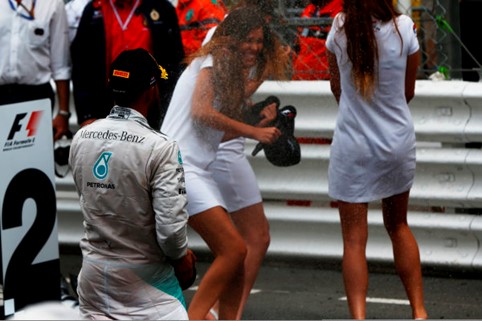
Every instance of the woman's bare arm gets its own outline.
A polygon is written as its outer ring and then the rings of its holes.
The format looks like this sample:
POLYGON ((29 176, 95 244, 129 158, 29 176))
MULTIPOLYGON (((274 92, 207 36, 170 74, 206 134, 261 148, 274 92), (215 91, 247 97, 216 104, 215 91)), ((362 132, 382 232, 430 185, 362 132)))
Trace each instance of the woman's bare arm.
POLYGON ((263 143, 272 143, 279 137, 280 131, 274 127, 258 128, 233 119, 223 114, 215 109, 212 104, 214 100, 214 89, 212 85, 212 68, 205 68, 201 70, 197 79, 193 95, 192 115, 194 120, 199 122, 205 125, 224 132, 231 137, 236 137, 241 136, 254 139, 263 143))
POLYGON ((420 63, 420 53, 419 51, 407 57, 407 63, 405 81, 405 95, 407 103, 411 101, 415 94, 415 87, 418 67, 420 63))
POLYGON ((335 54, 328 50, 326 50, 327 55, 329 64, 330 76, 330 87, 333 94, 337 102, 339 103, 341 94, 341 90, 340 77, 339 70, 335 54))

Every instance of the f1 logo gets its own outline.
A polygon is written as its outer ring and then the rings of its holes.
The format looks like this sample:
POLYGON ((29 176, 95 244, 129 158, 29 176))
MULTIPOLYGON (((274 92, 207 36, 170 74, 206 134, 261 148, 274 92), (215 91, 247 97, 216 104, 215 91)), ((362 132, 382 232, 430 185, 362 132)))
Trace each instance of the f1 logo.
MULTIPOLYGON (((42 111, 33 111, 30 116, 30 118, 27 125, 25 129, 26 130, 28 131, 27 137, 30 137, 35 136, 40 118, 41 120, 42 111)), ((17 132, 21 131, 22 130, 22 126, 21 121, 23 119, 27 116, 27 113, 19 113, 21 114, 17 114, 10 130, 7 140, 12 140, 17 132)))

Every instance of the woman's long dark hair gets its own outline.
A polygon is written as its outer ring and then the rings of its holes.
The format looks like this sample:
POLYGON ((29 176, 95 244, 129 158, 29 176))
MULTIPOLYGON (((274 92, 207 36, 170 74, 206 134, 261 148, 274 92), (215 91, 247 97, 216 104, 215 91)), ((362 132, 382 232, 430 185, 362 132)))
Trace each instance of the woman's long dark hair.
POLYGON ((362 97, 368 100, 373 96, 377 76, 378 54, 378 46, 373 27, 373 18, 385 22, 393 21, 396 29, 401 39, 402 39, 395 21, 400 14, 393 6, 392 0, 343 0, 343 11, 345 15, 345 19, 343 27, 347 38, 347 54, 352 64, 352 76, 355 86, 362 97))

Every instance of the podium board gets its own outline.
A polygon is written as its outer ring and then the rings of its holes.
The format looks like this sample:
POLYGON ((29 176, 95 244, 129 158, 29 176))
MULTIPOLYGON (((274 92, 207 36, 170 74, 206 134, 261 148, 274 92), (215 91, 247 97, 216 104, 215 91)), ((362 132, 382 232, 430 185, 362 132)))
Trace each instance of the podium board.
POLYGON ((48 99, 0 106, 0 189, 0 223, 1 283, 3 287, 3 304, 0 309, 0 317, 8 317, 27 305, 50 300, 60 300, 60 270, 56 210, 56 203, 53 150, 53 138, 51 105, 48 99))

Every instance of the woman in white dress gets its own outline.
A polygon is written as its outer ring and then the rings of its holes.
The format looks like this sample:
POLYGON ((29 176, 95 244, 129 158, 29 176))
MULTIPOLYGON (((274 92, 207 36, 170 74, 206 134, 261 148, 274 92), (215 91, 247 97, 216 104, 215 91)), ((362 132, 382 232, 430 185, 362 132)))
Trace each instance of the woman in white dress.
POLYGON ((244 240, 228 215, 226 202, 214 177, 212 165, 221 142, 238 137, 248 137, 264 143, 272 143, 281 135, 276 127, 257 127, 242 122, 245 111, 241 107, 250 90, 249 79, 261 81, 267 72, 275 78, 282 77, 285 72, 284 65, 275 59, 281 49, 261 15, 254 8, 241 8, 232 11, 218 27, 211 40, 197 52, 177 83, 171 102, 163 122, 161 130, 177 141, 181 151, 185 173, 188 202, 189 224, 206 242, 214 255, 214 260, 202 279, 198 289, 191 301, 188 311, 190 319, 201 319, 205 318, 213 304, 219 300, 219 318, 224 319, 236 319, 243 290, 246 247, 244 240), (250 75, 253 69, 256 71, 254 75, 250 75))
MULTIPOLYGON (((241 319, 243 311, 269 246, 270 240, 269 222, 265 214, 261 195, 255 174, 245 154, 245 137, 239 137, 221 143, 217 151, 216 159, 210 167, 214 178, 221 192, 229 213, 235 225, 246 243, 247 251, 244 265, 245 271, 244 289, 239 308, 237 318, 241 319)), ((234 8, 253 6, 264 16, 267 23, 274 26, 278 18, 275 12, 275 3, 270 0, 240 0, 234 8)), ((246 106, 248 110, 253 103, 251 97, 266 78, 272 78, 266 72, 262 79, 257 79, 254 67, 248 77, 245 88, 246 106)), ((273 103, 264 108, 259 115, 262 120, 256 126, 264 126, 276 119, 278 106, 273 103)), ((289 62, 290 48, 284 44, 285 51, 276 58, 280 67, 289 62)), ((217 319, 218 309, 217 303, 210 311, 211 319, 217 319)), ((216 27, 212 27, 204 40, 203 45, 209 42, 216 27)), ((286 80, 290 78, 287 74, 286 80)), ((278 40, 284 43, 283 39, 278 40)))
POLYGON ((407 223, 407 213, 409 193, 415 175, 415 132, 408 104, 414 95, 416 73, 420 59, 415 27, 411 18, 396 11, 391 0, 344 0, 342 12, 336 16, 326 42, 330 67, 332 92, 340 105, 330 154, 329 175, 329 196, 338 200, 344 247, 342 268, 349 309, 352 317, 356 319, 365 319, 368 282, 368 272, 366 260, 366 247, 368 235, 367 213, 369 201, 381 200, 384 223, 392 242, 396 268, 404 286, 412 308, 412 317, 426 319, 427 315, 424 305, 421 267, 418 245, 407 223))

